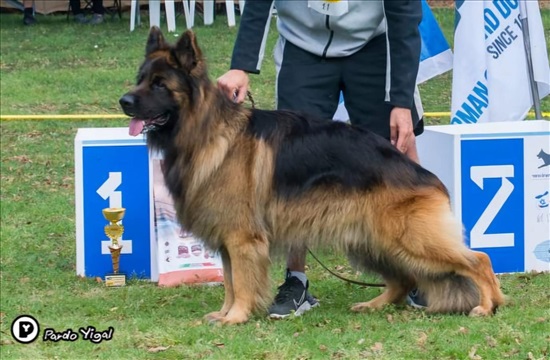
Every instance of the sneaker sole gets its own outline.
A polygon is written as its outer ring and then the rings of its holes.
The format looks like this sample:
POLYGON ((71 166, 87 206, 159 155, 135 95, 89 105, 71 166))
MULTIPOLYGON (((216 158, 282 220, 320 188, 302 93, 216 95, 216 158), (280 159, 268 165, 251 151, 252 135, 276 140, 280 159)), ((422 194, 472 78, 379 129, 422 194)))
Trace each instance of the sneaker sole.
POLYGON ((277 314, 275 313, 269 314, 269 318, 276 320, 279 320, 284 319, 292 315, 297 316, 301 316, 301 315, 315 307, 317 307, 321 304, 318 302, 314 303, 316 304, 311 305, 309 302, 305 301, 297 310, 288 314, 277 314))
POLYGON ((427 307, 428 306, 420 305, 418 304, 413 301, 410 297, 411 296, 407 296, 406 300, 406 304, 416 309, 426 309, 427 307))

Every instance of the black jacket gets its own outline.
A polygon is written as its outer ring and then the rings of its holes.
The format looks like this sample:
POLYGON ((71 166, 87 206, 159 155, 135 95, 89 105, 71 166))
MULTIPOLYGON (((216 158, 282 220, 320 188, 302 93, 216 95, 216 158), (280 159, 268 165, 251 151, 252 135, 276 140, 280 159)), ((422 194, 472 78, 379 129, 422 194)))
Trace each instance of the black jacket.
POLYGON ((421 42, 418 26, 422 18, 422 8, 420 0, 347 0, 348 12, 339 16, 323 14, 308 7, 308 0, 247 0, 233 53, 231 68, 243 70, 252 73, 259 73, 265 48, 265 42, 270 25, 273 4, 277 10, 277 26, 280 36, 303 49, 322 57, 339 57, 348 56, 356 52, 375 36, 386 33, 388 47, 389 61, 386 89, 386 100, 390 105, 408 108, 412 107, 420 56, 421 42))

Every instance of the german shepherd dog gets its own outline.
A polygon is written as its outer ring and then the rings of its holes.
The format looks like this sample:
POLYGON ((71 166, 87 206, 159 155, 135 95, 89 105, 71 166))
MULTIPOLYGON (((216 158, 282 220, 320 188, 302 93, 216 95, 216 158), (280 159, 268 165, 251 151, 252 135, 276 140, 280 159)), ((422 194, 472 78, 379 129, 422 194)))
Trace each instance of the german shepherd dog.
POLYGON ((165 182, 174 199, 178 220, 211 248, 220 252, 224 271, 225 299, 221 310, 205 315, 209 321, 230 324, 245 323, 254 312, 265 311, 272 301, 269 275, 270 255, 287 251, 291 245, 342 250, 357 269, 378 272, 385 281, 385 291, 374 299, 354 305, 351 310, 360 312, 403 301, 408 292, 416 286, 428 301, 427 311, 445 313, 468 313, 473 316, 491 315, 505 300, 487 254, 469 250, 464 244, 461 224, 453 217, 447 190, 437 177, 403 155, 386 140, 371 132, 345 123, 319 119, 302 113, 250 109, 232 101, 209 79, 204 57, 192 32, 184 32, 175 45, 168 44, 158 28, 152 28, 147 41, 145 59, 140 67, 135 88, 120 98, 121 109, 131 118, 130 135, 146 134, 148 147, 163 152, 165 182))

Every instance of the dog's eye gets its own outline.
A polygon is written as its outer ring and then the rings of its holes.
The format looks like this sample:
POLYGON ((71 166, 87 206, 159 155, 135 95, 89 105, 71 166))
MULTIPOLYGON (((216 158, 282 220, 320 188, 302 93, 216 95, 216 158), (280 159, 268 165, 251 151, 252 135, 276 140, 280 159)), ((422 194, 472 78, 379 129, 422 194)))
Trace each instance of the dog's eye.
POLYGON ((160 78, 156 78, 153 82, 152 85, 154 88, 161 89, 165 89, 166 87, 162 80, 160 78))

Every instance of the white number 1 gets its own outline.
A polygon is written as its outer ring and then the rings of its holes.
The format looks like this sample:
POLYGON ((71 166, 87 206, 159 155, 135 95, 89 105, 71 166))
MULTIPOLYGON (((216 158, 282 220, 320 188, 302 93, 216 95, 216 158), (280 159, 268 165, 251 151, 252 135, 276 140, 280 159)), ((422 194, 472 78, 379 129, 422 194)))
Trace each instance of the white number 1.
POLYGON ((471 230, 470 243, 470 248, 483 248, 514 247, 514 233, 488 234, 484 234, 514 190, 514 186, 507 178, 514 178, 514 165, 502 165, 498 166, 473 166, 470 170, 470 178, 479 188, 483 189, 484 185, 484 179, 489 178, 501 178, 501 186, 496 193, 471 230))
POLYGON ((121 191, 115 191, 121 185, 122 181, 122 172, 109 172, 108 178, 101 186, 96 192, 101 196, 104 200, 109 199, 109 207, 122 207, 122 195, 121 191))

